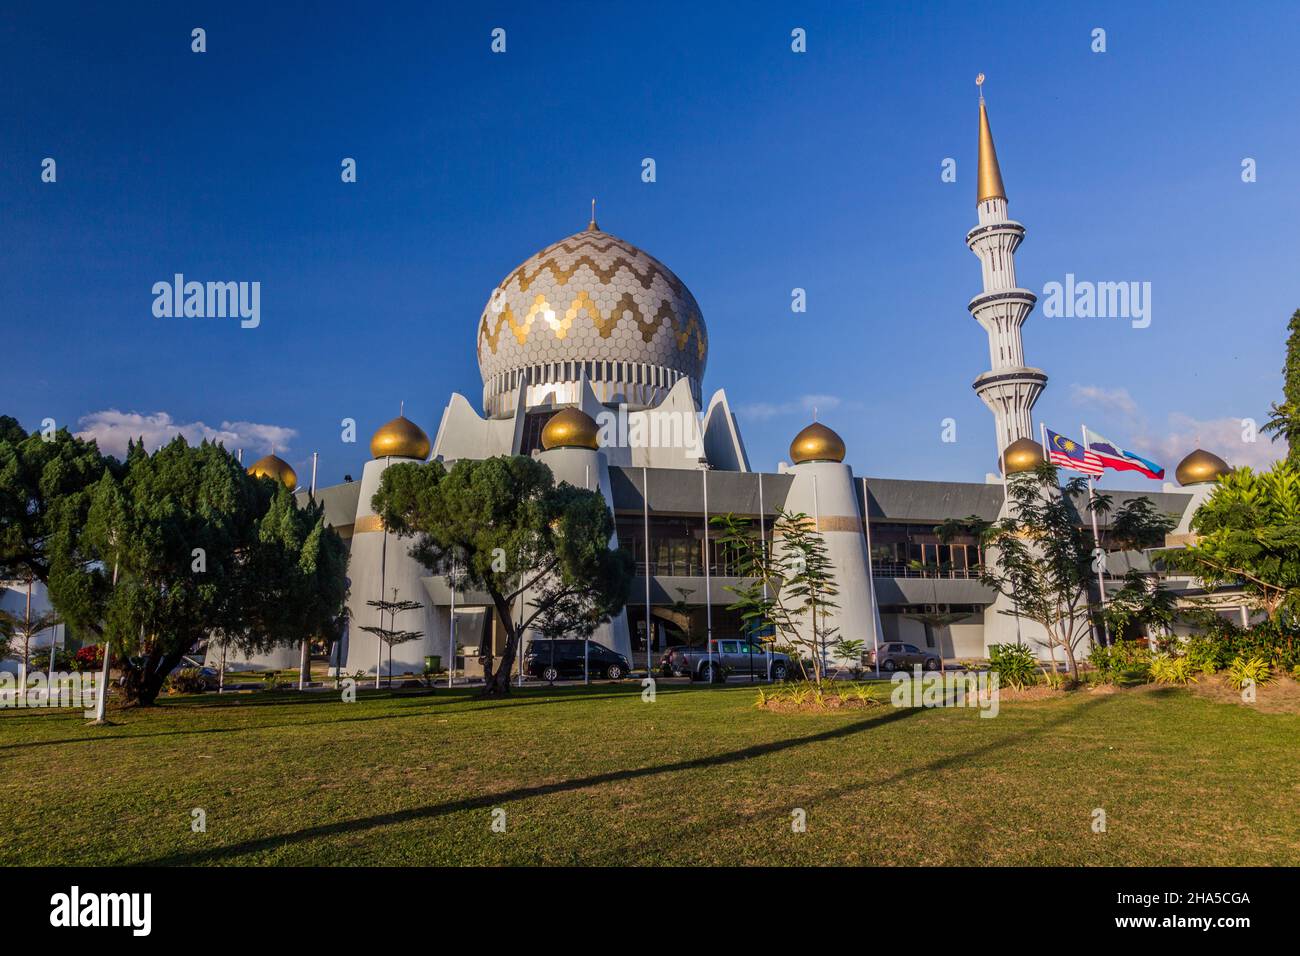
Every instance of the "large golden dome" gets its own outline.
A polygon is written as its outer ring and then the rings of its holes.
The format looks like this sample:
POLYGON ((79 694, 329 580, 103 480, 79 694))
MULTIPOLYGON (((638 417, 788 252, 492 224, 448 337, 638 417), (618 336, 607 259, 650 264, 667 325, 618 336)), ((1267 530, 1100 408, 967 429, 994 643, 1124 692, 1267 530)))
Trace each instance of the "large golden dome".
POLYGON ((247 469, 247 473, 255 477, 269 477, 280 481, 290 490, 296 489, 298 483, 296 472, 287 462, 272 453, 262 457, 247 469))
POLYGON ((790 446, 790 455, 795 464, 813 461, 827 461, 842 462, 846 454, 846 448, 842 439, 836 432, 824 425, 814 422, 803 429, 796 435, 790 446))
POLYGON ((570 447, 585 448, 594 450, 598 448, 598 438, 599 426, 590 416, 576 408, 566 408, 554 414, 548 421, 541 432, 541 442, 545 450, 570 447))
POLYGON ((1203 449, 1196 449, 1185 457, 1176 467, 1176 478, 1179 484, 1185 486, 1215 481, 1232 470, 1230 466, 1218 456, 1203 449))
POLYGON ((400 415, 379 428, 372 437, 370 447, 373 458, 397 457, 423 460, 427 458, 431 449, 429 437, 417 424, 400 415))
POLYGON ((1027 437, 1023 437, 1010 444, 1004 451, 999 461, 999 468, 1005 462, 1006 474, 1009 475, 1032 471, 1044 462, 1041 443, 1027 437))
POLYGON ((707 330, 698 304, 685 284, 663 263, 622 239, 600 230, 593 221, 589 227, 537 252, 504 278, 492 293, 477 326, 477 355, 484 386, 484 408, 492 418, 507 417, 516 411, 519 389, 525 389, 527 406, 579 404, 582 381, 586 381, 602 404, 627 404, 634 409, 656 406, 673 386, 685 377, 697 403, 707 358, 707 330))

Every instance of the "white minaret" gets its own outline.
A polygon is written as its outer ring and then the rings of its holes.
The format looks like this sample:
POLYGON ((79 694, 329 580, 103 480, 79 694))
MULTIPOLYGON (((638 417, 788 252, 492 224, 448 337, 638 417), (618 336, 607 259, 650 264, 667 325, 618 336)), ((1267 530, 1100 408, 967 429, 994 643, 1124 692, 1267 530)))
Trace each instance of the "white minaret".
POLYGON ((1020 328, 1036 303, 1036 295, 1017 285, 1014 254, 1026 234, 1023 225, 1008 218, 1006 197, 982 93, 983 73, 976 80, 982 89, 979 104, 978 225, 967 234, 966 244, 980 258, 984 291, 969 302, 968 309, 988 334, 991 370, 979 376, 972 385, 995 417, 997 454, 1018 439, 1035 436, 1031 411, 1048 378, 1042 370, 1025 365, 1020 328))

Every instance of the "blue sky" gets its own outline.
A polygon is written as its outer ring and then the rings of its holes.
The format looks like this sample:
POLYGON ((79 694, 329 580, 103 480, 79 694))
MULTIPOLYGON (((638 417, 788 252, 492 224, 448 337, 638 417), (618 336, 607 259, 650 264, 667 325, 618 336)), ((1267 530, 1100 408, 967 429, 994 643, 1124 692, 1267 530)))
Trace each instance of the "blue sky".
MULTIPOLYGON (((662 259, 692 288, 711 330, 705 392, 726 388, 755 466, 772 469, 812 410, 844 436, 855 471, 875 476, 981 481, 995 459, 992 420, 969 385, 989 364, 985 337, 964 306, 980 289, 978 264, 962 241, 975 220, 976 72, 987 73, 986 95, 1013 216, 1029 230, 1017 259, 1021 284, 1035 291, 1064 278, 1152 283, 1152 325, 1136 330, 1124 319, 1045 318, 1040 303, 1024 329, 1026 358, 1051 376, 1036 416, 1076 438, 1080 421, 1167 465, 1198 443, 1237 463, 1261 463, 1279 449, 1241 442, 1241 418, 1263 419, 1280 392, 1285 321, 1300 304, 1300 84, 1295 69, 1298 5, 988 3, 909 5, 628 3, 412 5, 144 4, 15 4, 0 29, 0 229, 6 260, 0 284, 8 336, 2 409, 33 428, 45 417, 113 439, 160 424, 228 432, 256 456, 273 440, 300 472, 319 450, 323 485, 360 472, 370 432, 405 406, 432 433, 450 392, 481 398, 474 348, 476 321, 495 283, 532 252, 586 225, 589 197, 598 196, 600 225, 662 259), (196 279, 261 281, 261 327, 245 331, 234 321, 154 318, 151 286, 177 272, 196 279), (357 158, 358 183, 340 182, 341 158, 357 158), (359 443, 340 442, 341 418, 358 421, 359 443), (208 53, 190 53, 190 30, 207 29, 208 53), (807 289, 808 312, 790 312, 791 288, 807 289), (489 52, 492 28, 507 30, 506 54, 489 52), (792 28, 807 30, 807 54, 790 52, 792 28), (40 182, 42 158, 57 159, 57 183, 40 182), (657 183, 640 181, 642 158, 656 159, 657 183), (1106 29, 1106 53, 1090 51, 1092 28, 1106 29), (957 442, 940 441, 943 419, 957 420, 957 442), (957 160, 957 183, 941 182, 942 161, 957 160), (1257 161, 1257 182, 1241 182, 1245 157, 1257 161)), ((1107 477, 1113 486, 1158 487, 1107 477)))

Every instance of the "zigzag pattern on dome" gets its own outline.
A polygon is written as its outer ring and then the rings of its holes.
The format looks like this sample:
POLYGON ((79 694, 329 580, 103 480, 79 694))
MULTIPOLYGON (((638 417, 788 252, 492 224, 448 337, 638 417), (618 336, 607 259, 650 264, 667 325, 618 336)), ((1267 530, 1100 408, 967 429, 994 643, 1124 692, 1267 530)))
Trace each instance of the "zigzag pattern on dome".
MULTIPOLYGON (((696 336, 696 355, 702 360, 707 353, 707 334, 697 315, 688 316, 684 321, 676 315, 667 301, 662 302, 659 309, 651 319, 647 320, 633 297, 626 292, 608 313, 602 314, 586 290, 579 292, 567 308, 563 319, 547 320, 557 339, 565 339, 577 316, 585 313, 602 338, 608 338, 624 315, 631 314, 644 342, 650 343, 657 332, 667 324, 676 340, 678 351, 685 351, 692 335, 696 336)), ((517 320, 509 304, 503 304, 494 327, 490 326, 486 312, 482 318, 478 337, 480 358, 485 342, 492 354, 496 353, 502 328, 508 325, 519 345, 525 345, 534 322, 539 315, 555 314, 545 296, 537 295, 522 321, 517 320)))
POLYGON ((572 384, 584 377, 605 383, 610 395, 636 393, 655 400, 680 377, 688 377, 697 396, 709 352, 707 326, 698 304, 686 285, 663 263, 624 240, 599 230, 593 226, 564 238, 526 259, 499 283, 482 312, 476 330, 476 352, 485 387, 485 401, 498 410, 510 404, 507 394, 518 387, 520 373, 527 370, 531 401, 544 401, 552 385, 572 384))
POLYGON ((655 277, 661 278, 678 295, 690 296, 689 291, 677 277, 666 269, 659 266, 647 256, 648 263, 645 272, 638 271, 633 262, 621 257, 616 257, 604 268, 589 256, 583 255, 574 260, 568 268, 561 267, 554 259, 544 259, 530 276, 527 272, 527 262, 518 267, 501 285, 517 279, 521 291, 526 292, 535 280, 545 271, 549 271, 560 285, 565 285, 581 266, 585 265, 604 283, 608 283, 621 268, 628 269, 644 289, 650 289, 655 277))

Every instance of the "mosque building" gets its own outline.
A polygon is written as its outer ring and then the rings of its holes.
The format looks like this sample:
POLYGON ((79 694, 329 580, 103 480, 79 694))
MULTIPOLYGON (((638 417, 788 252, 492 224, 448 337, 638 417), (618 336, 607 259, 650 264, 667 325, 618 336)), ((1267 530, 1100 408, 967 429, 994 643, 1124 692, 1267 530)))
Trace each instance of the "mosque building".
MULTIPOLYGON (((832 625, 841 637, 875 645, 900 640, 951 659, 985 658, 991 645, 1033 636, 977 577, 978 543, 974 537, 941 541, 935 527, 948 519, 997 519, 1005 510, 1005 487, 1001 475, 979 483, 888 479, 854 474, 843 439, 827 424, 814 421, 792 437, 788 461, 770 473, 751 469, 739 423, 723 390, 703 391, 709 336, 703 313, 689 289, 663 262, 597 225, 594 212, 586 228, 539 251, 508 274, 491 294, 477 326, 477 357, 484 387, 479 404, 452 393, 433 437, 401 415, 376 430, 360 480, 314 490, 332 525, 350 544, 351 631, 335 662, 343 673, 420 673, 427 655, 471 667, 481 640, 500 651, 494 611, 486 595, 452 588, 409 556, 410 541, 389 534, 369 504, 385 469, 397 463, 529 455, 546 462, 559 480, 601 492, 616 518, 613 546, 628 550, 636 564, 626 608, 592 637, 641 666, 669 646, 739 636, 742 622, 728 607, 739 579, 709 525, 709 517, 732 512, 768 536, 778 510, 809 514, 824 537, 839 591, 832 625), (423 604, 400 622, 425 637, 389 650, 361 627, 378 621, 370 601, 394 596, 423 604)), ((1027 364, 1020 332, 1037 298, 1016 282, 1015 253, 1025 235, 1025 227, 1011 218, 983 97, 979 105, 977 222, 965 239, 980 264, 983 289, 967 306, 989 341, 989 367, 972 385, 995 419, 991 461, 1008 474, 1031 470, 1043 460, 1031 411, 1047 383, 1046 372, 1027 364)), ((1180 522, 1169 543, 1185 542, 1191 515, 1229 466, 1215 455, 1197 449, 1177 467, 1178 485, 1143 495, 1180 522)), ((271 454, 249 468, 296 486, 298 478, 284 461, 271 454)), ((297 650, 285 649, 244 664, 274 668, 296 666, 297 650)), ((1115 584, 1129 566, 1149 568, 1142 555, 1111 555, 1115 584)), ((1114 492, 1114 508, 1140 493, 1114 492)))

